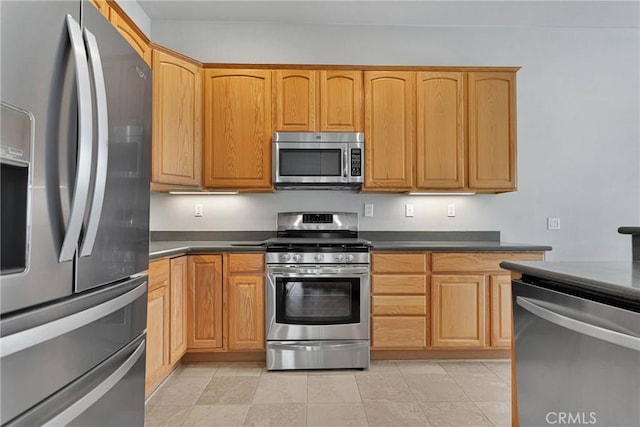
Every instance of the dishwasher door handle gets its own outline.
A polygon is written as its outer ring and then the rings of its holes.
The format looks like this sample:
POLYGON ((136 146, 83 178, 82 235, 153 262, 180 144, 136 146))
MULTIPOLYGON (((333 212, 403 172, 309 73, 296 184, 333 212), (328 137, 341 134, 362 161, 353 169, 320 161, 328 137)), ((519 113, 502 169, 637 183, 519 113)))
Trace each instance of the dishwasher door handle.
POLYGON ((516 296, 516 303, 524 309, 537 316, 554 324, 581 334, 585 335, 613 344, 627 348, 635 351, 640 352, 640 338, 605 328, 560 314, 536 304, 530 299, 520 296, 516 296))

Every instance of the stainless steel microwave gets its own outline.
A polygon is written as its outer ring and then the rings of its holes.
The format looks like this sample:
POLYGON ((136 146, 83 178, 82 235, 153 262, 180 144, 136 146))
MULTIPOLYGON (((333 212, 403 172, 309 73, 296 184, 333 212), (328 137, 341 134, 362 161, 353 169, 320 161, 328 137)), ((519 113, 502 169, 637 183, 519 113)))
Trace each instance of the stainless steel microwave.
POLYGON ((336 189, 359 190, 364 180, 364 134, 357 132, 274 132, 273 137, 273 178, 274 186, 278 189, 336 189))

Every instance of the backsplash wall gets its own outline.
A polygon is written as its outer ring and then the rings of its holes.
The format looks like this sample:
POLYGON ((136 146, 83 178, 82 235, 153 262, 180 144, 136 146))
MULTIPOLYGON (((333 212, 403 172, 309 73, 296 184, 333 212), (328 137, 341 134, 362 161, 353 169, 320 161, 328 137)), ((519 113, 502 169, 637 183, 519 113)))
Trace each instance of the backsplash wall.
POLYGON ((270 23, 225 23, 190 21, 152 21, 152 40, 204 62, 239 63, 453 65, 522 66, 517 76, 518 152, 518 192, 505 194, 447 197, 355 194, 335 192, 292 192, 231 196, 181 196, 151 195, 151 230, 256 230, 273 229, 277 211, 317 209, 363 211, 363 203, 374 203, 374 218, 362 218, 361 225, 364 230, 500 230, 504 241, 552 245, 554 249, 547 257, 551 260, 631 260, 631 243, 629 237, 616 234, 618 226, 640 224, 640 39, 637 28, 541 27, 406 26, 330 25, 270 23), (546 230, 546 217, 561 218, 561 230, 546 230), (193 206, 196 201, 204 203, 204 218, 193 218, 193 206), (404 205, 407 201, 415 204, 415 218, 404 218, 404 205), (445 206, 450 203, 456 204, 457 217, 447 219, 445 206))

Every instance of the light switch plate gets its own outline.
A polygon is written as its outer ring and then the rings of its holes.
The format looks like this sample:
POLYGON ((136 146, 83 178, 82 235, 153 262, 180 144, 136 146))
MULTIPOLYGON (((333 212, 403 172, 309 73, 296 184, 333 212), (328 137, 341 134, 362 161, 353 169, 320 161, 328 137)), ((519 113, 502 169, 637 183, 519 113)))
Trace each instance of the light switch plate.
POLYGON ((447 207, 447 216, 450 217, 454 217, 456 216, 455 205, 453 204, 448 204, 447 207))
POLYGON ((201 203, 196 203, 194 207, 194 217, 203 217, 203 204, 201 203))

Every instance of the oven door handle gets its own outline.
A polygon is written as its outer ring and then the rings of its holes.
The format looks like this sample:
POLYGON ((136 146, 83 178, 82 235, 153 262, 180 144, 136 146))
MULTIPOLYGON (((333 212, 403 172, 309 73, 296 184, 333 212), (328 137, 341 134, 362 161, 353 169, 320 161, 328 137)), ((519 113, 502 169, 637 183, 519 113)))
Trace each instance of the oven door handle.
POLYGON ((331 268, 320 268, 280 267, 267 267, 267 273, 281 277, 311 277, 326 276, 352 277, 369 276, 369 267, 331 268))

